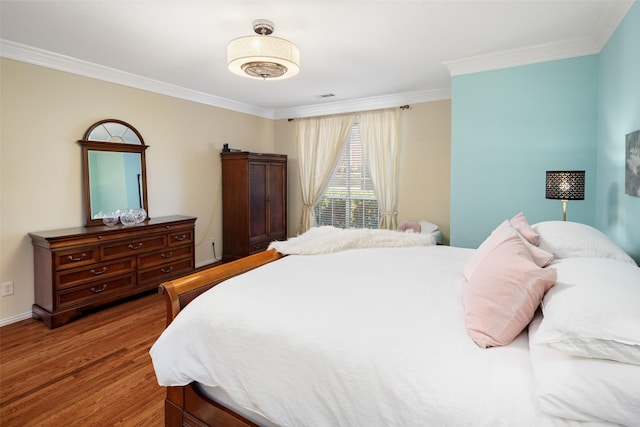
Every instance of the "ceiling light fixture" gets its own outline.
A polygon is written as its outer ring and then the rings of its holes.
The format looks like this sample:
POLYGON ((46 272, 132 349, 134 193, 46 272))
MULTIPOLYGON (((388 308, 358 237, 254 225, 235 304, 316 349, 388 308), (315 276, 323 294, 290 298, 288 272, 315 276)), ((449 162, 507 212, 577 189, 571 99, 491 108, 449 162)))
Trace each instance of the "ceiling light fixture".
POLYGON ((259 79, 283 79, 291 77, 297 74, 300 68, 299 50, 297 46, 290 41, 276 37, 270 36, 274 30, 274 24, 270 21, 261 19, 253 21, 253 29, 259 35, 242 37, 232 40, 228 46, 228 66, 230 71, 241 76, 259 79))

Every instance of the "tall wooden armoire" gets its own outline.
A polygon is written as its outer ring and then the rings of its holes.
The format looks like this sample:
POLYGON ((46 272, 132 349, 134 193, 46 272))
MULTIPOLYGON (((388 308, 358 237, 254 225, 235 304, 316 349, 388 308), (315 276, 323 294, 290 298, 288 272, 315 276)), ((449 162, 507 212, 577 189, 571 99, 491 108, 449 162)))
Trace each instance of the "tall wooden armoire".
POLYGON ((265 250, 273 240, 286 240, 287 232, 287 155, 241 152, 221 152, 222 172, 223 234, 223 248, 222 259, 226 262, 265 250))

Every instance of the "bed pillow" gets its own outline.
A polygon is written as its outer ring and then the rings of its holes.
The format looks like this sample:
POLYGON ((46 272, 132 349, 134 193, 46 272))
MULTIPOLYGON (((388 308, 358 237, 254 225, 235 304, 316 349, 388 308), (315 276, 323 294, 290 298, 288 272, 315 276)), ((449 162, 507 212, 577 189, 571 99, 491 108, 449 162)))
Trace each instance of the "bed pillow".
POLYGON ((553 254, 557 258, 584 257, 599 257, 617 259, 631 264, 636 265, 632 258, 623 250, 619 247, 607 236, 599 230, 586 224, 564 221, 548 221, 535 224, 531 227, 540 235, 539 247, 553 254))
POLYGON ((540 237, 538 233, 533 229, 526 218, 522 212, 520 212, 510 219, 510 223, 527 241, 533 245, 538 246, 540 237))
POLYGON ((507 235, 488 252, 463 288, 463 301, 467 330, 477 345, 482 348, 505 345, 513 341, 531 321, 546 291, 554 285, 556 278, 556 271, 552 268, 541 268, 534 261, 526 245, 515 229, 509 225, 506 229, 511 230, 511 235, 507 235))
POLYGON ((535 395, 542 412, 558 417, 584 421, 605 421, 628 426, 636 425, 640 419, 640 366, 612 361, 571 356, 535 342, 543 316, 537 314, 529 327, 530 356, 531 360, 535 387, 535 395))
POLYGON ((543 267, 549 264, 553 259, 553 254, 537 247, 531 244, 528 240, 521 236, 517 230, 512 226, 509 220, 506 220, 497 227, 477 249, 463 268, 463 275, 468 281, 488 254, 497 246, 505 240, 516 236, 521 239, 528 250, 533 260, 538 266, 543 267))
POLYGON ((435 233, 435 232, 439 231, 439 227, 438 225, 425 220, 420 220, 418 222, 420 226, 420 232, 427 234, 435 233))
POLYGON ((420 233, 421 231, 421 226, 417 221, 409 220, 407 221, 401 222, 397 228, 397 231, 402 232, 416 233, 420 233))
POLYGON ((542 302, 544 317, 536 337, 536 343, 545 345, 571 355, 592 358, 608 359, 627 363, 640 364, 640 269, 624 262, 605 258, 583 258, 558 259, 553 265, 557 270, 558 279, 555 287, 547 293, 542 302))

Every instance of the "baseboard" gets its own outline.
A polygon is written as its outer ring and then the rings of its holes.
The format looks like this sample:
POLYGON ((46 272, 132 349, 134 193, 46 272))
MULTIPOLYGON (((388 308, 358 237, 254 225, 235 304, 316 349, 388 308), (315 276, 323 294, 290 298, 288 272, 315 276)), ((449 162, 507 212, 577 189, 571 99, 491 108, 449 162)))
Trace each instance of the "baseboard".
POLYGON ((28 312, 26 313, 25 313, 6 318, 2 319, 0 319, 0 327, 4 326, 24 320, 29 319, 32 317, 32 312, 28 312))

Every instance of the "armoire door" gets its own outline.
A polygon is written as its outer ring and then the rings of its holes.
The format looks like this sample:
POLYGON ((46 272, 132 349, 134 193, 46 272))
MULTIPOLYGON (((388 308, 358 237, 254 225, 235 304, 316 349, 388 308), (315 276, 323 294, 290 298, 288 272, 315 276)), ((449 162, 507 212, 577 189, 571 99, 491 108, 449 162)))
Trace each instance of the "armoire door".
POLYGON ((269 167, 269 163, 251 161, 249 165, 249 172, 250 176, 249 185, 249 202, 250 239, 266 239, 268 236, 268 228, 269 224, 268 219, 269 175, 268 171, 269 167))
POLYGON ((268 205, 267 212, 268 226, 267 235, 271 238, 280 240, 286 238, 286 189, 287 185, 286 180, 286 163, 270 163, 268 169, 268 192, 267 199, 268 205))

